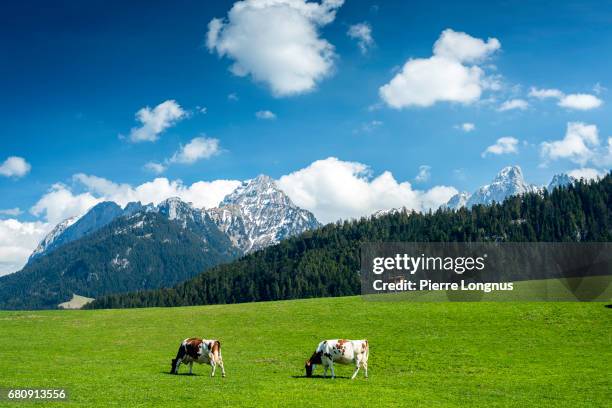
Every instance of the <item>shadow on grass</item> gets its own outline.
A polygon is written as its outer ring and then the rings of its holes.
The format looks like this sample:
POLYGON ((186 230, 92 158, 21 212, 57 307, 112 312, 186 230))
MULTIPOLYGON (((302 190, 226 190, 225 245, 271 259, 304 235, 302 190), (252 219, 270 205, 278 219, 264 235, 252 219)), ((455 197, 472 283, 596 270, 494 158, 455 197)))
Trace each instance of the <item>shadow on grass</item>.
MULTIPOLYGON (((326 380, 331 379, 331 376, 323 377, 323 375, 313 375, 310 377, 305 376, 307 375, 302 375, 296 376, 298 375, 293 375, 292 378, 297 379, 319 379, 326 380)), ((348 376, 340 376, 338 375, 334 378, 339 379, 350 379, 350 377, 348 376)))
POLYGON ((170 376, 202 376, 202 374, 193 373, 191 374, 187 372, 175 374, 167 371, 162 371, 159 373, 164 374, 170 376))
POLYGON ((612 308, 612 304, 608 304, 604 306, 607 308, 612 308))

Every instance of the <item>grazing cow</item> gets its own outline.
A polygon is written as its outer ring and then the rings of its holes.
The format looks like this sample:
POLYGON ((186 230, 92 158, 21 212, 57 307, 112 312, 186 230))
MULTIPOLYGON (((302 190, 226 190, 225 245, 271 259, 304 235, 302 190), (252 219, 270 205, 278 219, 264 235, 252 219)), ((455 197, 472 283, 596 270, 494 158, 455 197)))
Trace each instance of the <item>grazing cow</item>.
POLYGON ((188 338, 183 341, 179 347, 176 358, 172 359, 171 373, 178 374, 180 363, 189 364, 189 373, 192 374, 192 368, 194 362, 201 364, 210 364, 212 368, 211 377, 215 375, 216 366, 219 365, 221 369, 223 378, 225 373, 221 352, 221 343, 217 340, 211 340, 196 338, 188 338))
POLYGON ((351 378, 352 380, 356 377, 360 367, 364 367, 365 377, 367 378, 369 347, 367 340, 352 340, 339 339, 335 340, 326 340, 321 342, 311 357, 305 362, 306 376, 311 377, 316 364, 322 364, 324 368, 324 377, 326 376, 328 368, 331 368, 331 376, 335 379, 334 363, 345 364, 355 363, 355 370, 351 378))

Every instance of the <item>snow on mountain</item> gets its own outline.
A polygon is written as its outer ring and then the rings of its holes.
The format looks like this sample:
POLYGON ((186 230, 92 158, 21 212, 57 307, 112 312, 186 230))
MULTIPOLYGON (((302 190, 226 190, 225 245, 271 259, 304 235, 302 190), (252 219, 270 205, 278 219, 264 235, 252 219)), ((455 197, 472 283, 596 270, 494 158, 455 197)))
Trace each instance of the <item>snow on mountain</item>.
POLYGON ((555 188, 559 187, 562 187, 567 185, 572 184, 577 181, 577 179, 567 174, 563 173, 559 174, 554 175, 551 181, 547 187, 548 192, 552 192, 555 188))
POLYGON ((235 245, 246 253, 257 250, 276 243, 286 238, 320 226, 320 224, 311 212, 300 208, 293 204, 289 197, 277 187, 273 179, 263 174, 254 179, 245 181, 233 192, 224 198, 219 207, 210 209, 207 212, 223 232, 227 234, 235 245))
POLYGON ((479 204, 491 204, 494 202, 502 203, 504 199, 511 196, 540 191, 539 187, 525 182, 521 168, 518 166, 510 166, 502 169, 493 180, 491 184, 480 187, 476 192, 472 194, 466 204, 467 208, 479 204))
POLYGON ((450 198, 446 205, 446 207, 453 209, 458 209, 462 207, 466 206, 467 203, 471 196, 469 193, 464 191, 457 194, 456 194, 450 198))
MULTIPOLYGON (((218 234, 225 234, 235 247, 246 253, 277 243, 283 239, 320 226, 313 214, 294 205, 286 194, 279 189, 271 178, 263 175, 251 180, 245 181, 232 193, 225 198, 218 208, 198 209, 176 197, 170 197, 157 205, 149 204, 143 205, 139 202, 128 203, 124 209, 113 202, 104 202, 92 207, 81 219, 74 218, 68 219, 57 225, 43 240, 32 254, 30 260, 49 252, 66 243, 73 241, 98 230, 118 217, 127 217, 134 218, 134 228, 138 227, 137 215, 151 212, 158 213, 199 235, 205 243, 211 235, 216 239, 218 234)), ((122 234, 129 231, 116 231, 122 234)))

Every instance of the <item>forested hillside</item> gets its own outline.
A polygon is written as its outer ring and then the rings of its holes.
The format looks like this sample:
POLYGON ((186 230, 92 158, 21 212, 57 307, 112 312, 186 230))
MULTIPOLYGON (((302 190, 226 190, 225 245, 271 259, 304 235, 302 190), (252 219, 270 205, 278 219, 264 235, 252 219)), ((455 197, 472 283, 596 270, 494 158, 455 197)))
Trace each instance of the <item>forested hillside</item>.
POLYGON ((464 208, 457 210, 442 209, 428 214, 398 212, 375 218, 368 218, 329 225, 287 240, 261 251, 250 254, 234 262, 215 267, 173 288, 104 296, 89 304, 89 308, 110 308, 190 305, 349 295, 359 293, 359 248, 363 242, 396 241, 435 242, 454 241, 507 241, 511 242, 596 241, 610 241, 612 237, 612 174, 599 181, 588 183, 582 182, 555 189, 551 192, 535 193, 512 197, 499 204, 475 206, 470 210, 464 208))
POLYGON ((241 253, 211 221, 200 226, 200 234, 157 213, 143 213, 130 217, 120 217, 98 231, 81 239, 65 244, 46 255, 34 259, 20 271, 0 278, 0 309, 27 309, 56 308, 59 303, 69 300, 74 293, 89 297, 141 289, 150 289, 170 286, 194 276, 196 272, 236 258, 241 253))

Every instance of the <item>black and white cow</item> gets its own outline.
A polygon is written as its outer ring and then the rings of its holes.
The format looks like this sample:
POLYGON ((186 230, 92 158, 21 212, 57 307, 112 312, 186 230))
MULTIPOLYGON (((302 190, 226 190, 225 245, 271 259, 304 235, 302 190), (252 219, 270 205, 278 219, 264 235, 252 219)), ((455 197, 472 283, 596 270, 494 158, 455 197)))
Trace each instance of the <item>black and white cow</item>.
POLYGON ((211 376, 215 375, 216 366, 219 365, 221 369, 223 378, 225 373, 221 352, 221 343, 217 340, 212 340, 196 338, 186 338, 180 345, 177 353, 176 358, 172 359, 171 373, 178 374, 179 367, 181 363, 185 364, 189 364, 189 373, 192 374, 192 368, 194 362, 201 364, 210 364, 212 368, 211 376))
POLYGON ((356 377, 360 367, 363 367, 366 379, 368 376, 368 366, 369 346, 367 340, 353 340, 338 339, 334 340, 325 340, 320 342, 316 350, 310 358, 305 363, 306 376, 311 377, 316 364, 322 364, 324 368, 324 377, 326 376, 328 368, 331 368, 331 376, 335 379, 334 363, 343 364, 355 364, 355 370, 351 378, 352 380, 356 377))

